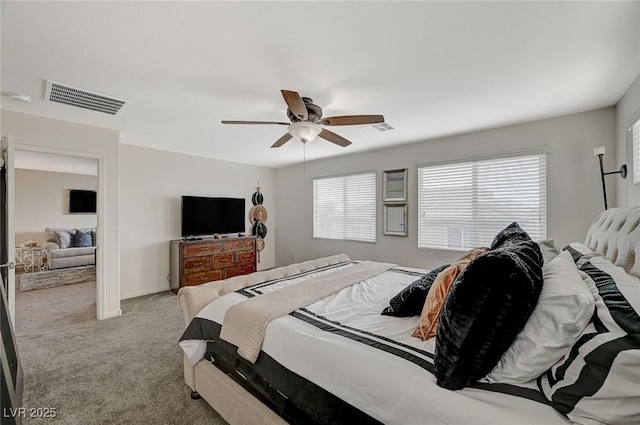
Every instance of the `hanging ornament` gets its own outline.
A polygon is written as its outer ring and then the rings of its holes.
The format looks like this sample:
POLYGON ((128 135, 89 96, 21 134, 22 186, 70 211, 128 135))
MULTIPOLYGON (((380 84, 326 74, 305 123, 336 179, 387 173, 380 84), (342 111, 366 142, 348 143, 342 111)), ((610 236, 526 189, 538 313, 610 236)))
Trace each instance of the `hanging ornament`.
POLYGON ((258 262, 260 262, 260 252, 264 249, 265 245, 264 239, 267 233, 267 228, 264 223, 267 221, 268 215, 266 208, 262 205, 264 200, 263 195, 261 192, 261 188, 258 181, 255 194, 254 192, 252 196, 252 202, 253 206, 250 210, 249 215, 249 220, 252 225, 252 231, 253 235, 257 236, 256 247, 258 258, 258 262))
POLYGON ((256 187, 256 191, 252 196, 252 203, 254 206, 257 205, 262 205, 263 203, 263 196, 261 192, 261 186, 260 188, 259 183, 258 181, 258 186, 256 187))

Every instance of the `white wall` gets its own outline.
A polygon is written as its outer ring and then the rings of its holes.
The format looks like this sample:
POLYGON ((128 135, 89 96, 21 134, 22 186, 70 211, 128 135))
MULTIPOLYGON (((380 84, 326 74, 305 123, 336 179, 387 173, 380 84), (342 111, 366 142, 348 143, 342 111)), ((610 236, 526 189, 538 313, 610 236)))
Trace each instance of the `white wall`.
POLYGON ((66 214, 67 189, 97 190, 97 176, 20 169, 16 169, 15 176, 15 221, 16 246, 29 240, 37 241, 41 246, 45 244, 44 228, 48 227, 75 228, 91 228, 97 226, 97 214, 66 214))
POLYGON ((122 299, 169 289, 169 240, 180 238, 181 195, 220 197, 242 197, 246 199, 247 234, 252 233, 247 213, 252 205, 251 198, 259 181, 264 195, 264 205, 268 211, 266 247, 262 252, 258 270, 273 267, 275 263, 276 206, 275 189, 275 169, 266 168, 122 144, 120 148, 121 211, 121 283, 122 299))
MULTIPOLYGON (((597 157, 593 157, 593 148, 602 145, 612 154, 605 157, 606 168, 613 168, 615 161, 615 115, 614 107, 571 115, 440 139, 383 150, 331 158, 306 164, 306 171, 299 165, 278 169, 276 173, 277 225, 279 231, 276 238, 276 262, 280 265, 343 252, 355 259, 387 261, 410 266, 431 268, 459 257, 458 252, 417 249, 417 164, 467 158, 548 146, 549 150, 547 162, 548 236, 557 238, 563 244, 572 241, 583 241, 587 230, 596 215, 604 209, 597 157), (364 170, 376 170, 378 175, 378 221, 377 240, 376 244, 347 241, 313 240, 312 235, 312 178, 364 170), (382 234, 381 179, 382 170, 409 168, 409 237, 387 236, 382 234)), ((615 182, 608 182, 609 203, 615 205, 615 182)), ((367 143, 363 140, 353 143, 367 143)))
POLYGON ((2 133, 13 135, 17 150, 33 150, 77 156, 89 156, 98 160, 98 209, 104 207, 104 214, 98 214, 97 253, 98 267, 97 274, 97 317, 101 319, 120 315, 120 237, 119 226, 120 194, 119 159, 119 133, 113 130, 46 118, 4 110, 2 110, 2 133))
POLYGON ((619 205, 630 206, 636 206, 640 205, 640 184, 633 185, 633 154, 631 134, 628 130, 636 121, 640 119, 640 75, 639 75, 616 106, 616 131, 617 161, 616 165, 611 171, 618 169, 621 164, 626 163, 628 168, 629 174, 627 179, 616 178, 617 187, 619 195, 619 205))

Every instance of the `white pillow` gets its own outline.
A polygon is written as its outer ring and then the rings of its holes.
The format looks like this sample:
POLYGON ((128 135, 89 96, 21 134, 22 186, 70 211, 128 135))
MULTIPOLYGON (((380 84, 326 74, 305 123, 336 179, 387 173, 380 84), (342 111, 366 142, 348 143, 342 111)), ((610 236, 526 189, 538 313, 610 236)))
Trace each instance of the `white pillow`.
POLYGON ((561 248, 558 244, 554 238, 550 239, 538 240, 537 243, 541 251, 545 265, 548 263, 559 254, 562 252, 561 248))
POLYGON ((539 300, 532 314, 514 342, 502 357, 497 365, 486 377, 490 382, 513 383, 524 383, 538 377, 563 357, 563 356, 577 340, 593 316, 595 305, 594 297, 580 275, 569 252, 565 251, 543 266, 543 285, 539 300))

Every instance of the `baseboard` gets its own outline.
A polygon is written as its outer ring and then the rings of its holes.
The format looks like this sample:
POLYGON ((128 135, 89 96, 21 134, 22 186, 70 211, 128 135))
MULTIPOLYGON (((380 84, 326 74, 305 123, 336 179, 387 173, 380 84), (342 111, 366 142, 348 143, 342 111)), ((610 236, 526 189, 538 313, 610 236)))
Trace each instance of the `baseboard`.
POLYGON ((138 297, 157 293, 162 292, 170 291, 170 287, 167 285, 162 285, 164 286, 159 286, 152 288, 140 290, 128 293, 121 295, 121 300, 138 297))
POLYGON ((103 319, 107 319, 120 316, 122 315, 122 310, 120 309, 114 311, 106 313, 103 319))

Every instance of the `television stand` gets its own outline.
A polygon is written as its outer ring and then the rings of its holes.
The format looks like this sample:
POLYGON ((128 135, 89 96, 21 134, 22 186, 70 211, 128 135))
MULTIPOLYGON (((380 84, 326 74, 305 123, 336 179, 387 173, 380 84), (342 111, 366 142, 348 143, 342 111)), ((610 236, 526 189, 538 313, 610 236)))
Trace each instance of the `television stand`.
POLYGON ((234 276, 251 273, 257 271, 257 255, 256 244, 257 238, 253 236, 237 237, 237 233, 236 237, 230 236, 223 239, 204 238, 206 239, 174 240, 170 241, 170 287, 176 293, 181 286, 199 285, 207 282, 224 279, 234 276))

